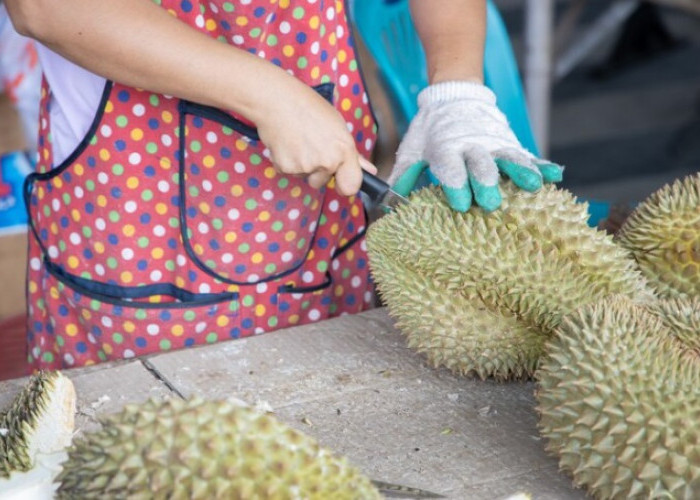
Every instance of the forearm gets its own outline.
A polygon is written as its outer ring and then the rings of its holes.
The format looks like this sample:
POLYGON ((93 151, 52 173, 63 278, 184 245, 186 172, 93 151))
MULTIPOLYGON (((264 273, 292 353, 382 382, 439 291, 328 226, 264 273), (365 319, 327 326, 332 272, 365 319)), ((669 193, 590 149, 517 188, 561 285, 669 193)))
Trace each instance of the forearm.
POLYGON ((179 97, 226 109, 232 109, 254 122, 259 115, 272 111, 268 107, 277 95, 280 99, 301 84, 282 70, 256 56, 201 34, 175 18, 150 0, 6 0, 8 10, 19 31, 38 40, 56 52, 97 74, 130 86, 179 97))
POLYGON ((430 84, 451 80, 467 80, 483 82, 483 58, 486 24, 486 0, 410 0, 412 17, 426 54, 430 84))

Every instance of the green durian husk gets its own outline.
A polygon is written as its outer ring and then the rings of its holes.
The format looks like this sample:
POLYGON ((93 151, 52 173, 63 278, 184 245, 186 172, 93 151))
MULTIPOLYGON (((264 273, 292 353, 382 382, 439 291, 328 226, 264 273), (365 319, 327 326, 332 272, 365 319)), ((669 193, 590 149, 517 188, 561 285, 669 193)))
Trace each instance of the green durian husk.
POLYGON ((367 237, 371 270, 379 292, 399 328, 407 335, 410 346, 426 354, 431 365, 447 367, 455 373, 507 379, 532 376, 545 343, 563 316, 579 306, 613 294, 622 294, 641 301, 650 300, 653 296, 628 253, 614 244, 610 236, 587 225, 587 208, 566 191, 547 185, 534 195, 507 183, 502 188, 504 201, 500 210, 489 214, 475 206, 466 213, 458 213, 448 206, 440 189, 430 187, 413 194, 409 202, 371 225, 367 237))
POLYGON ((280 422, 272 416, 228 401, 178 400, 171 399, 163 401, 152 400, 140 405, 129 405, 121 412, 104 419, 100 430, 86 435, 74 444, 59 476, 58 498, 100 499, 104 498, 157 499, 375 499, 382 498, 371 482, 344 459, 335 456, 311 438, 280 422))
POLYGON ((617 236, 617 241, 632 253, 642 272, 659 295, 664 298, 700 296, 700 172, 663 187, 643 201, 623 224, 617 236))
POLYGON ((68 378, 55 372, 41 372, 32 376, 27 384, 15 398, 8 410, 0 414, 0 478, 9 478, 13 472, 26 472, 33 467, 37 453, 52 453, 61 450, 69 444, 73 433, 76 398, 74 387, 68 378))
POLYGON ((560 468, 573 476, 575 485, 586 488, 595 498, 666 498, 695 499, 700 497, 700 431, 696 424, 700 416, 700 361, 698 348, 700 299, 663 300, 645 305, 635 304, 624 298, 614 298, 587 305, 566 318, 556 330, 556 335, 547 343, 546 351, 536 375, 540 433, 547 441, 547 451, 559 457, 560 468))

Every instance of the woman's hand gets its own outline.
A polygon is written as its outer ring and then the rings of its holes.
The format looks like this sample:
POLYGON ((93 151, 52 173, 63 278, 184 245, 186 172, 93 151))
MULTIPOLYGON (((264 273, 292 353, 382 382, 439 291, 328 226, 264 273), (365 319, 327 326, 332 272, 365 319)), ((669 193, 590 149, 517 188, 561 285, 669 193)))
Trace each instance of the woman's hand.
POLYGON ((257 126, 260 138, 270 151, 273 164, 277 171, 286 175, 306 176, 310 185, 315 188, 322 188, 334 175, 336 190, 343 195, 355 195, 359 189, 362 181, 362 168, 376 174, 376 167, 360 156, 345 121, 339 112, 314 90, 297 80, 290 78, 286 81, 272 82, 268 89, 272 91, 268 100, 264 102, 253 118, 257 126))
MULTIPOLYGON (((16 29, 21 33, 36 39, 56 52, 94 73, 130 86, 149 90, 236 112, 256 124, 264 144, 270 149, 274 165, 281 173, 307 175, 312 186, 321 187, 335 174, 337 191, 346 195, 356 194, 361 182, 360 156, 340 114, 317 93, 282 69, 257 56, 209 37, 186 25, 150 0, 121 0, 117 2, 96 2, 92 0, 4 0, 16 29)), ((367 165, 367 170, 374 171, 374 167, 367 165)))
POLYGON ((536 157, 522 147, 509 125, 505 116, 496 106, 496 97, 492 91, 483 85, 471 82, 455 81, 436 84, 423 90, 418 97, 419 111, 412 121, 399 147, 396 164, 389 179, 395 190, 405 195, 412 190, 424 169, 429 168, 434 183, 441 185, 451 208, 465 213, 474 202, 487 212, 495 211, 501 204, 501 195, 498 186, 501 174, 509 178, 520 188, 533 192, 541 188, 543 183, 558 182, 562 180, 563 167, 536 157))

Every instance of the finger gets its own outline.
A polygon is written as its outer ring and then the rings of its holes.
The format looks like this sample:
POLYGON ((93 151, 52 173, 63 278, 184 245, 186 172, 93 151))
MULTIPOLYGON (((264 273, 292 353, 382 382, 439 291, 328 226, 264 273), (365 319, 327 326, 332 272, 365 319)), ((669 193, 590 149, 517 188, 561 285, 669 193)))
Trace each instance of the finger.
POLYGON ((497 184, 493 185, 487 185, 478 181, 474 176, 470 175, 469 180, 469 184, 473 193, 475 203, 485 211, 489 213, 494 211, 500 207, 502 203, 502 197, 497 184))
POLYGON ((361 163, 359 160, 359 156, 355 156, 354 158, 348 159, 342 163, 335 173, 335 187, 338 193, 347 196, 355 195, 359 191, 362 181, 362 172, 361 163))
POLYGON ((312 188, 319 189, 325 186, 331 178, 331 175, 324 169, 318 169, 307 176, 307 182, 312 188))
POLYGON ((499 181, 499 176, 497 167, 490 153, 485 148, 477 146, 471 146, 462 152, 463 157, 462 161, 466 166, 470 181, 476 182, 481 185, 486 186, 496 186, 499 181))
POLYGON ((423 161, 418 161, 412 165, 408 166, 400 176, 394 180, 393 185, 391 181, 389 183, 394 191, 403 196, 408 196, 414 188, 421 174, 427 167, 427 163, 423 161))
POLYGON ((512 180, 514 184, 522 189, 530 192, 534 192, 540 189, 543 181, 541 172, 533 163, 534 158, 530 155, 515 149, 502 149, 493 153, 497 167, 501 172, 512 180))
POLYGON ((534 162, 536 158, 530 152, 520 148, 508 147, 498 149, 492 152, 492 157, 507 160, 516 164, 534 167, 534 162))
MULTIPOLYGON (((423 121, 420 114, 412 120, 408 130, 401 141, 396 154, 396 161, 388 180, 389 185, 395 185, 402 176, 409 170, 425 168, 424 160, 426 132, 424 130, 423 121), (421 168, 417 164, 422 164, 421 168)), ((408 194, 412 189, 417 177, 413 171, 406 179, 414 179, 414 181, 407 190, 405 194, 408 194)), ((403 181, 401 187, 406 188, 407 182, 403 181)))
POLYGON ((536 163, 536 166, 539 170, 545 183, 554 183, 562 181, 564 168, 563 166, 554 163, 548 162, 544 162, 542 163, 536 163))
POLYGON ((375 175, 379 172, 376 166, 362 156, 359 156, 359 162, 362 169, 375 175))
POLYGON ((451 208, 459 212, 465 212, 472 206, 472 194, 469 185, 466 166, 462 157, 458 150, 453 149, 451 150, 442 150, 437 154, 432 156, 429 171, 429 176, 433 184, 438 183, 441 187, 451 208))
MULTIPOLYGON (((423 157, 422 151, 402 152, 400 147, 396 157, 396 161, 390 174, 387 182, 392 186, 396 184, 403 176, 407 174, 409 170, 417 169, 421 170, 427 166, 423 157)), ((409 174, 408 178, 413 178, 416 172, 409 174)))
POLYGON ((468 211, 472 204, 472 193, 468 182, 459 188, 450 187, 442 184, 442 188, 449 205, 453 210, 464 213, 468 211))
POLYGON ((473 147, 466 149, 463 153, 468 175, 469 185, 473 194, 474 202, 487 212, 492 212, 501 206, 502 200, 500 191, 498 187, 499 175, 497 167, 490 153, 485 149, 481 147, 473 147))
POLYGON ((542 175, 538 169, 523 165, 514 163, 508 160, 500 159, 495 159, 499 170, 513 181, 513 183, 525 191, 534 192, 538 191, 542 186, 542 175))

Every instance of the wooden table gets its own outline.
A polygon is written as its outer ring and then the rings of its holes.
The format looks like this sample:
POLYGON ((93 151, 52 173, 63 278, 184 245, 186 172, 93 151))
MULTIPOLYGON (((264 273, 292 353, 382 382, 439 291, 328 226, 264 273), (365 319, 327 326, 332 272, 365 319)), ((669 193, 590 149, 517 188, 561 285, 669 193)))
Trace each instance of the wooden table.
MULTIPOLYGON (((81 431, 97 426, 96 416, 119 410, 124 404, 156 397, 200 396, 206 398, 236 397, 252 404, 268 405, 281 420, 317 438, 322 444, 347 457, 372 478, 427 489, 455 499, 498 499, 525 492, 535 499, 585 499, 582 491, 573 489, 569 478, 557 472, 557 461, 547 456, 537 431, 532 382, 504 383, 466 379, 427 366, 423 357, 410 351, 383 308, 251 338, 153 356, 146 359, 106 364, 64 372, 74 381, 79 396, 77 425, 81 431)), ((0 408, 6 405, 26 379, 17 379, 0 383, 0 408)))

